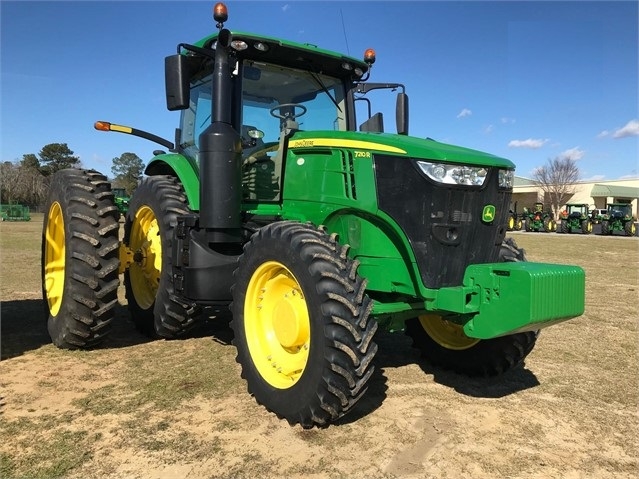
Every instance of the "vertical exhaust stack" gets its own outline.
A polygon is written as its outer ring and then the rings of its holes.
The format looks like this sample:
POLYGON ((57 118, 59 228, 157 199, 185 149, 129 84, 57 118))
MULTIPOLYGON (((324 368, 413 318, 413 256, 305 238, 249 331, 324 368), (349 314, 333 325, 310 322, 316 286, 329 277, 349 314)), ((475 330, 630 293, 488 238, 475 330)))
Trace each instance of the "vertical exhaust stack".
POLYGON ((212 122, 199 136, 200 152, 200 227, 208 231, 208 241, 215 243, 236 243, 241 241, 241 201, 242 197, 241 176, 241 142, 239 133, 232 127, 232 83, 228 49, 232 39, 230 31, 221 27, 227 18, 226 10, 217 7, 222 4, 215 4, 214 17, 220 29, 216 45, 212 84, 212 122))

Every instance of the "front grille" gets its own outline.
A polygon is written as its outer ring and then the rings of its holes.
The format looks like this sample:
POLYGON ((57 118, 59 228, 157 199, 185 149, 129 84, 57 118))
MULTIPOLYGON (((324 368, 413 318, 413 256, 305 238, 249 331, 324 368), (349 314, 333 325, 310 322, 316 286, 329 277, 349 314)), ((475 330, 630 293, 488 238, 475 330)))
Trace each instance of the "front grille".
POLYGON ((413 161, 386 155, 376 155, 374 159, 376 175, 377 196, 379 208, 393 218, 400 226, 408 238, 418 263, 420 274, 425 287, 436 288, 461 285, 466 267, 470 264, 490 263, 498 260, 500 246, 504 237, 511 191, 500 189, 498 185, 498 172, 496 168, 491 169, 482 188, 437 184, 422 175, 413 161), (482 221, 483 210, 485 205, 495 205, 495 219, 490 224, 482 221))

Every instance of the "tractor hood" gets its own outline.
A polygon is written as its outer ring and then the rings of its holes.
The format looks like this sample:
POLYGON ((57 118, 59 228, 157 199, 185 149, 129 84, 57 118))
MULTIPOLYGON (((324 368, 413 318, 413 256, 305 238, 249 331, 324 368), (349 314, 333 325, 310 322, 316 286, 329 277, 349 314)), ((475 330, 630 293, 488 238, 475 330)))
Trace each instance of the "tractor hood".
POLYGON ((289 141, 288 147, 293 149, 319 147, 345 148, 390 154, 415 159, 422 159, 481 166, 493 166, 508 169, 515 169, 515 164, 509 160, 480 151, 438 142, 434 140, 387 133, 319 131, 309 132, 299 131, 294 134, 289 141))

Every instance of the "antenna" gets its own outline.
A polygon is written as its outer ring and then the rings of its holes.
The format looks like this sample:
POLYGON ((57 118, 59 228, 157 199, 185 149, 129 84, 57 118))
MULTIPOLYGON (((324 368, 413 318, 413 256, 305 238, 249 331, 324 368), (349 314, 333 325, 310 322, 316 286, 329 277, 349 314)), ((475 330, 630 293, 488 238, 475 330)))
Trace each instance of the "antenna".
POLYGON ((350 53, 346 31, 342 9, 340 6, 340 13, 343 30, 346 46, 347 53, 350 57, 350 53))

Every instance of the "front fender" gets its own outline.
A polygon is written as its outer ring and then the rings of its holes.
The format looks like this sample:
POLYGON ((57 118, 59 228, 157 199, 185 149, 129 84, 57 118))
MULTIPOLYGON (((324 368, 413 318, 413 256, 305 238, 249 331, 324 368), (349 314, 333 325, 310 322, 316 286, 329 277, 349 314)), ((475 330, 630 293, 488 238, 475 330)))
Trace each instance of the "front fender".
POLYGON ((190 209, 194 211, 199 211, 199 204, 200 200, 199 189, 199 179, 198 168, 195 162, 180 154, 172 153, 155 156, 148 164, 144 172, 147 176, 162 175, 170 175, 175 176, 179 179, 183 186, 185 191, 190 209))

